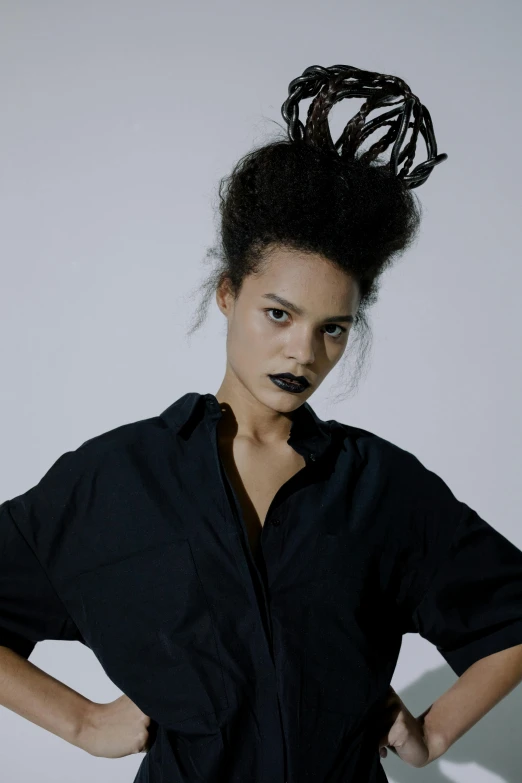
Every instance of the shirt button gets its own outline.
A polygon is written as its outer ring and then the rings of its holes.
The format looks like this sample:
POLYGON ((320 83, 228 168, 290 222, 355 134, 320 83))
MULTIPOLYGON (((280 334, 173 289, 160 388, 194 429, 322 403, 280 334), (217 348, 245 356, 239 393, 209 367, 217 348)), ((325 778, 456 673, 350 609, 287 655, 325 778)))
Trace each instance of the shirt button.
POLYGON ((275 518, 271 520, 271 524, 274 526, 279 526, 280 524, 280 520, 277 518, 275 518))

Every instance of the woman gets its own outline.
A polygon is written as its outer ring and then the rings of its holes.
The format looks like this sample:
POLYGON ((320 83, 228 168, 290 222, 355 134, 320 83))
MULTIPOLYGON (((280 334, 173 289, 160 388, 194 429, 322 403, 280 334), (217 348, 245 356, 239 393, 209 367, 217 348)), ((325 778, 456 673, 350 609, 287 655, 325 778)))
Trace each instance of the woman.
POLYGON ((278 783, 374 783, 387 780, 380 761, 388 747, 413 767, 424 767, 439 756, 522 679, 522 553, 407 451, 366 430, 317 416, 307 400, 339 361, 353 332, 367 345, 367 309, 375 301, 380 273, 414 240, 421 212, 411 193, 447 155, 438 155, 429 113, 401 79, 341 66, 309 68, 291 83, 283 111, 290 136, 249 153, 236 166, 221 197, 221 261, 206 282, 202 311, 213 295, 227 320, 227 365, 218 393, 186 393, 158 416, 117 427, 62 455, 34 488, 0 506, 0 700, 3 705, 96 756, 115 757, 146 751, 135 782, 278 783), (456 684, 415 718, 390 687, 404 632, 418 632, 435 645, 458 676, 456 684), (36 643, 44 639, 79 640, 90 647, 123 696, 108 705, 95 703, 42 672, 27 660, 36 643), (366 100, 334 145, 326 117, 336 101, 355 95, 366 100), (419 130, 427 143, 428 160, 411 171, 419 130), (357 149, 374 129, 388 125, 388 131, 363 154, 357 149), (305 128, 298 118, 298 100, 313 95, 305 128), (369 122, 364 122, 372 109, 396 105, 369 122), (390 164, 376 159, 392 143, 390 164), (400 150, 409 127, 412 139, 400 150))

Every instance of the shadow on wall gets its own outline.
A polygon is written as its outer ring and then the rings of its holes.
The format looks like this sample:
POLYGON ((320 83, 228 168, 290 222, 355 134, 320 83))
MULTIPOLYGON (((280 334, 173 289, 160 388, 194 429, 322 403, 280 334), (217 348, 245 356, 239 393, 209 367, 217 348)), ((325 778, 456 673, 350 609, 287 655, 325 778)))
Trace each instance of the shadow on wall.
MULTIPOLYGON (((453 744, 443 756, 426 767, 417 769, 406 764, 391 751, 381 763, 391 783, 522 783, 522 685, 519 685, 489 712, 462 737, 453 744)), ((419 715, 456 681, 456 674, 446 665, 428 672, 413 684, 405 688, 393 686, 412 714, 419 715)))

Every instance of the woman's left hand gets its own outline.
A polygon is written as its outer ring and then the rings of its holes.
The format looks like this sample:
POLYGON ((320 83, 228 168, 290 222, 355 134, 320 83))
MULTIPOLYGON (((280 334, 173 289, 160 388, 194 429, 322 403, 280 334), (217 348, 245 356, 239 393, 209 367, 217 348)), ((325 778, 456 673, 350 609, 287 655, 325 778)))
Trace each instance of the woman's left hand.
POLYGON ((391 686, 390 686, 387 698, 383 706, 382 721, 380 726, 379 753, 382 758, 387 757, 387 749, 391 750, 405 762, 411 766, 418 768, 425 766, 429 761, 429 748, 423 730, 422 722, 414 717, 391 686))

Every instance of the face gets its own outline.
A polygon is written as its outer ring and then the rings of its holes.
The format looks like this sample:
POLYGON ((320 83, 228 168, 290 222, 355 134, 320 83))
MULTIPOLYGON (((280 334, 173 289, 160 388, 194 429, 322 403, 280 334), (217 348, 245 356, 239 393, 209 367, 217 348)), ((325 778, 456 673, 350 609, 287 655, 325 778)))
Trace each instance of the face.
POLYGON ((267 256, 261 273, 248 275, 236 300, 224 281, 216 293, 217 304, 227 318, 227 366, 222 388, 232 386, 237 392, 237 384, 259 401, 276 410, 288 412, 300 406, 319 386, 340 359, 346 347, 359 300, 359 287, 351 277, 322 256, 276 246, 267 256), (285 372, 305 377, 311 384, 300 393, 282 390, 268 376, 285 372))

